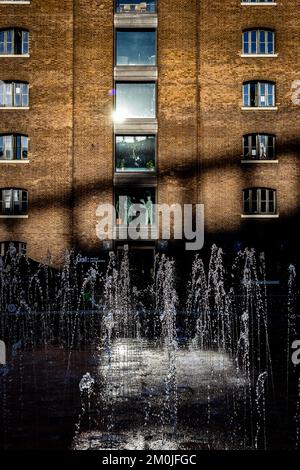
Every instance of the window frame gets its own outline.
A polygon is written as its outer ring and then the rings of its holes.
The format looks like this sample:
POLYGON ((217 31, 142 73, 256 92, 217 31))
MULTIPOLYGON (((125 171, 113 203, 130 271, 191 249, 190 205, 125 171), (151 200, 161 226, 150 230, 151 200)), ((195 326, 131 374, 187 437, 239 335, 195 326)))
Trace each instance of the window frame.
POLYGON ((276 104, 276 83, 272 81, 266 80, 249 80, 244 82, 242 87, 243 107, 248 108, 274 108, 276 104), (270 96, 272 98, 271 105, 269 100, 270 96), (271 87, 273 93, 269 93, 271 87), (267 103, 264 105, 261 103, 267 103), (254 94, 252 93, 254 89, 254 94))
POLYGON ((157 67, 157 28, 125 28, 119 27, 115 29, 115 40, 114 45, 115 43, 114 52, 114 63, 115 67, 157 67), (142 33, 149 32, 154 33, 155 41, 155 60, 154 64, 118 64, 118 33, 120 32, 138 32, 142 33))
POLYGON ((24 216, 28 215, 28 190, 21 188, 0 188, 0 215, 5 217, 16 216, 24 216), (7 204, 9 201, 9 205, 7 204))
POLYGON ((251 187, 243 190, 243 215, 277 215, 277 190, 272 188, 260 187, 251 187), (262 204, 265 204, 265 211, 262 210, 262 204), (265 198, 262 197, 262 192, 265 191, 265 198), (269 209, 272 204, 273 206, 273 211, 269 209), (246 210, 246 203, 248 206, 248 210, 246 210), (270 197, 272 194, 272 198, 270 197))
POLYGON ((29 47, 30 41, 29 34, 29 30, 22 28, 1 28, 0 31, 4 36, 3 45, 3 50, 0 54, 0 57, 5 56, 3 57, 12 56, 29 56, 29 47), (8 43, 8 33, 12 33, 12 39, 8 43), (11 43, 11 47, 9 51, 7 45, 7 44, 11 43), (25 49, 25 44, 27 44, 27 49, 25 49))
MULTIPOLYGON (((139 173, 156 174, 157 168, 157 138, 156 134, 122 134, 118 133, 114 135, 114 172, 119 175, 120 174, 130 174, 139 173), (122 137, 134 137, 138 137, 153 138, 154 142, 154 165, 153 169, 148 169, 143 167, 143 169, 131 169, 124 167, 124 170, 118 170, 117 163, 117 138, 121 138, 122 137)), ((148 160, 151 161, 153 160, 148 160)))
POLYGON ((27 244, 26 242, 22 242, 15 240, 1 240, 0 243, 0 256, 4 257, 8 255, 10 249, 10 245, 13 245, 13 247, 17 248, 17 256, 26 256, 27 254, 27 244))
POLYGON ((6 134, 0 134, 0 142, 2 138, 4 140, 2 148, 0 143, 0 146, 3 150, 3 157, 0 153, 0 161, 8 161, 6 162, 15 161, 28 161, 29 147, 29 140, 28 135, 16 133, 6 134), (5 140, 9 140, 7 139, 10 138, 11 142, 9 146, 11 153, 11 158, 6 158, 6 144, 5 140), (18 158, 18 149, 20 149, 20 155, 18 158), (24 152, 28 151, 27 152, 27 156, 24 156, 24 152), (23 143, 27 141, 27 146, 23 143), (20 145, 18 145, 18 141, 20 141, 20 145))
MULTIPOLYGON (((156 210, 157 198, 157 188, 152 186, 135 186, 131 188, 127 186, 116 186, 114 190, 114 206, 116 211, 117 225, 122 225, 122 222, 119 217, 119 213, 117 209, 117 199, 123 194, 119 194, 124 192, 124 196, 128 197, 128 194, 130 197, 130 193, 134 193, 145 192, 143 193, 149 192, 152 199, 153 195, 154 201, 152 201, 153 206, 153 210, 152 214, 153 218, 152 224, 148 223, 141 226, 145 227, 149 227, 148 228, 156 226, 157 216, 156 210), (118 220, 121 221, 121 223, 118 223, 118 220)), ((136 218, 130 219, 132 220, 127 219, 127 224, 130 224, 136 218)), ((126 210, 129 210, 128 206, 126 210)), ((137 197, 139 196, 134 196, 137 197)))
POLYGON ((153 85, 154 89, 154 115, 152 116, 130 116, 124 115, 124 120, 128 120, 126 119, 133 120, 156 119, 157 117, 157 85, 156 81, 150 80, 137 81, 137 80, 132 81, 124 80, 117 80, 115 83, 115 93, 114 106, 114 110, 117 115, 118 111, 117 108, 118 90, 118 86, 121 85, 153 85))
POLYGON ((268 28, 264 28, 256 28, 244 29, 242 32, 242 54, 251 56, 252 55, 262 56, 275 55, 276 51, 276 33, 274 29, 268 28), (269 52, 269 43, 268 36, 271 32, 272 36, 272 52, 269 52), (261 52, 260 48, 261 44, 265 44, 265 52, 261 52), (252 41, 252 34, 255 33, 255 42, 252 41), (264 33, 264 41, 261 41, 261 33, 264 33), (248 52, 245 51, 245 46, 248 42, 248 52), (253 52, 252 48, 252 44, 255 44, 255 51, 253 52), (245 35, 248 35, 248 41, 245 41, 245 35))
POLYGON ((29 83, 24 81, 4 81, 0 81, 0 109, 1 108, 29 108, 29 83), (4 92, 1 94, 1 86, 4 92), (20 88, 21 92, 17 92, 18 88, 20 88), (20 104, 17 103, 20 97, 20 104), (7 98, 9 95, 9 101, 7 98), (2 101, 1 99, 2 95, 2 101))
POLYGON ((242 140, 243 156, 243 160, 260 161, 272 161, 276 160, 276 137, 274 134, 264 133, 250 133, 248 134, 244 134, 242 140), (267 139, 266 150, 266 157, 262 158, 260 155, 260 137, 264 137, 267 139), (271 158, 269 157, 270 153, 271 148, 273 156, 271 158), (253 143, 253 138, 255 138, 255 149, 253 143), (245 152, 248 147, 248 153, 245 152), (272 142, 272 146, 270 145, 270 141, 272 142))

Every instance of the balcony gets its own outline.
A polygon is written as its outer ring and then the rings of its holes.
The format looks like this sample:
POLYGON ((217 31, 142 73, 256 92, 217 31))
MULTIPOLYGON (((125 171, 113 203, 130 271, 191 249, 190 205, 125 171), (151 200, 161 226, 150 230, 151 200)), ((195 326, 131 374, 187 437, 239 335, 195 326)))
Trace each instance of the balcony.
POLYGON ((156 1, 148 1, 144 2, 136 1, 137 2, 124 0, 122 1, 115 1, 115 14, 114 23, 116 28, 134 28, 138 27, 143 28, 157 28, 158 21, 157 16, 156 1))
POLYGON ((128 0, 130 1, 122 0, 120 1, 118 0, 115 3, 115 12, 119 14, 155 14, 156 12, 156 0, 148 1, 141 2, 137 0, 138 1, 128 0))

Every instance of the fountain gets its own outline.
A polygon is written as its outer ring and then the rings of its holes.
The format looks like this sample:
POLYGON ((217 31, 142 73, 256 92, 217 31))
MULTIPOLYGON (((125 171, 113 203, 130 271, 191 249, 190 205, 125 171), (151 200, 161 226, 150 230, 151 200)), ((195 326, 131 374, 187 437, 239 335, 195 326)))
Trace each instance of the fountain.
POLYGON ((272 300, 266 281, 266 262, 264 255, 248 249, 239 252, 228 267, 221 249, 213 245, 208 266, 198 254, 193 261, 190 278, 186 283, 185 296, 179 295, 175 261, 164 255, 156 255, 152 281, 146 286, 135 286, 132 281, 128 250, 120 257, 111 252, 105 268, 97 264, 84 268, 73 251, 64 254, 64 266, 59 272, 51 267, 51 256, 44 263, 34 264, 22 256, 10 252, 0 260, 0 336, 7 346, 7 364, 0 367, 1 445, 6 449, 19 445, 21 435, 28 431, 28 442, 21 445, 31 447, 33 442, 38 447, 85 449, 275 449, 279 440, 285 448, 299 447, 299 381, 289 359, 290 347, 298 328, 296 278, 296 267, 290 266, 286 297, 282 297, 282 315, 287 327, 287 345, 275 341, 278 331, 272 300), (280 355, 288 357, 285 369, 277 366, 280 355), (281 395, 277 383, 286 382, 286 395, 281 395), (38 434, 40 428, 44 429, 46 436, 38 434), (291 437, 292 426, 296 430, 291 437))

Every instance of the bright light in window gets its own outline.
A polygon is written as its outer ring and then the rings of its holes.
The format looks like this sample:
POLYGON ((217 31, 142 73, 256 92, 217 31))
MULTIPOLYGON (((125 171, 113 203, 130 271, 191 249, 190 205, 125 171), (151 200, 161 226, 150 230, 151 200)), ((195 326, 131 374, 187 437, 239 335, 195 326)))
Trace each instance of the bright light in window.
POLYGON ((124 109, 118 110, 113 112, 113 119, 114 123, 122 123, 126 120, 127 116, 127 114, 125 110, 124 109))

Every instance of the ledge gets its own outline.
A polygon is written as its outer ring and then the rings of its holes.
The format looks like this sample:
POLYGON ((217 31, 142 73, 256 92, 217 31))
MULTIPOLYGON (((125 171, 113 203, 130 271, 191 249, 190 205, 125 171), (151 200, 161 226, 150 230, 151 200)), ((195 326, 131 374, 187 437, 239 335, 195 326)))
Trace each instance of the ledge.
POLYGON ((28 215, 0 215, 0 219, 28 219, 28 215))
POLYGON ((249 2, 241 2, 241 6, 277 6, 277 3, 275 2, 255 2, 251 3, 249 2))
POLYGON ((156 66, 133 66, 127 65, 129 66, 116 66, 114 69, 114 79, 117 80, 138 81, 139 80, 149 80, 153 81, 158 79, 158 70, 156 66))
POLYGON ((26 5, 30 4, 30 0, 11 1, 2 1, 0 0, 0 5, 26 5))
POLYGON ((114 26, 117 28, 157 28, 158 24, 158 17, 156 13, 135 13, 115 13, 114 18, 114 26))
POLYGON ((132 134, 137 135, 145 133, 157 134, 158 130, 158 123, 156 118, 150 118, 140 119, 128 119, 121 123, 114 123, 114 130, 115 134, 132 134))
POLYGON ((243 219, 275 219, 279 218, 279 214, 242 214, 241 217, 243 219))
POLYGON ((0 164, 28 164, 31 162, 28 160, 0 160, 0 164))
MULTIPOLYGON (((139 230, 144 231, 147 233, 146 238, 141 237, 137 239, 146 241, 157 240, 158 238, 158 233, 159 231, 157 225, 154 223, 153 225, 141 226, 139 230)), ((128 237, 128 227, 123 225, 116 225, 113 227, 114 237, 115 241, 131 241, 128 237)))
POLYGON ((242 53, 241 52, 240 57, 245 58, 276 58, 278 57, 278 53, 272 54, 246 54, 242 53))
POLYGON ((16 111, 23 110, 28 110, 31 108, 27 107, 0 107, 0 110, 5 110, 14 111, 18 110, 16 111))
POLYGON ((273 164, 277 164, 280 162, 277 160, 258 160, 260 159, 254 160, 256 159, 250 160, 243 160, 242 158, 241 163, 244 164, 266 164, 270 163, 273 164))
POLYGON ((0 54, 0 58, 29 58, 30 56, 30 54, 0 54))
POLYGON ((273 107, 260 107, 256 106, 258 107, 241 107, 241 110, 244 111, 277 111, 278 109, 278 107, 277 106, 273 107))
POLYGON ((154 171, 152 172, 138 172, 140 173, 134 172, 121 173, 115 172, 114 175, 114 185, 121 185, 119 186, 129 185, 133 184, 138 187, 140 186, 145 187, 157 187, 157 175, 154 171))

